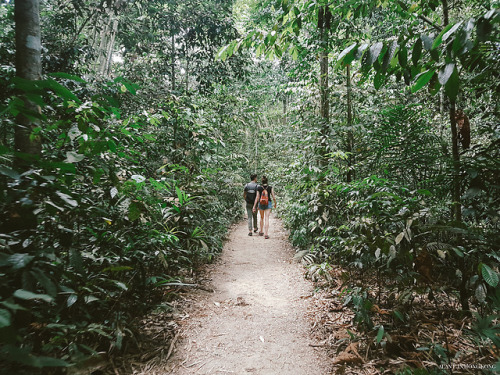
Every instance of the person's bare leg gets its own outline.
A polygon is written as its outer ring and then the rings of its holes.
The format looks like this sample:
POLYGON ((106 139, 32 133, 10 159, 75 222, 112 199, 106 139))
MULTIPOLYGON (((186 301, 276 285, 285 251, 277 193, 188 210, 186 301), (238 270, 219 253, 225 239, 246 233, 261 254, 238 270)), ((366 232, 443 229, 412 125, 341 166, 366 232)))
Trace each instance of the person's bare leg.
POLYGON ((260 214, 261 218, 260 223, 260 232, 258 233, 263 233, 264 222, 265 210, 263 210, 259 209, 260 214))
POLYGON ((271 210, 272 209, 266 209, 264 212, 265 217, 264 220, 264 232, 265 236, 268 236, 269 225, 269 221, 271 210))

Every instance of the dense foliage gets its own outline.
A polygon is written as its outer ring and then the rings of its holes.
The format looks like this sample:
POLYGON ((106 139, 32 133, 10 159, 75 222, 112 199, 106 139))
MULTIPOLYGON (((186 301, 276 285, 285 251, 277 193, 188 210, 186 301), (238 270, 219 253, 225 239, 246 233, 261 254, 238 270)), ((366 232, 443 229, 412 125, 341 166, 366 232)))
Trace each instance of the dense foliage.
POLYGON ((426 359, 441 364, 462 363, 470 354, 480 358, 488 349, 495 353, 487 360, 491 363, 498 354, 499 271, 499 193, 498 62, 498 25, 500 14, 493 3, 431 1, 427 2, 349 1, 260 1, 255 7, 256 14, 267 13, 263 22, 246 30, 241 37, 220 50, 218 56, 223 60, 242 49, 249 48, 271 59, 292 55, 293 61, 287 60, 287 78, 281 87, 286 123, 276 121, 266 129, 273 134, 263 148, 271 180, 276 182, 285 202, 280 211, 290 232, 292 243, 299 247, 312 277, 329 281, 339 266, 343 271, 344 289, 336 298, 356 311, 355 320, 359 330, 367 333, 367 353, 372 342, 395 346, 391 334, 414 331, 421 312, 418 305, 429 304, 441 326, 446 327, 445 312, 453 311, 456 317, 474 316, 468 323, 468 339, 476 351, 455 353, 447 345, 447 330, 442 327, 439 344, 422 341, 412 350, 427 350, 426 359), (388 316, 377 314, 381 307, 391 312, 388 316), (326 60, 333 71, 325 70, 321 63, 326 60))
POLYGON ((102 351, 123 352, 136 345, 138 319, 153 309, 167 310, 176 286, 195 285, 194 269, 217 256, 230 224, 242 215, 241 189, 250 172, 268 175, 279 196, 278 210, 313 279, 330 281, 338 269, 343 281, 342 290, 331 294, 353 310, 358 333, 351 333, 351 341, 365 341, 373 356, 390 353, 397 338, 420 327, 420 306, 428 305, 439 326, 435 342, 422 337, 410 350, 424 355, 427 363, 452 365, 476 355, 490 362, 498 357, 500 292, 499 273, 500 156, 498 3, 493 1, 269 0, 147 0, 67 1, 40 1, 43 76, 39 81, 16 77, 14 1, 0 1, 0 254, 0 371, 30 374, 47 367, 64 367, 102 351), (15 129, 21 117, 34 123, 28 141, 40 144, 40 154, 20 153, 15 129), (447 324, 452 318, 466 326, 469 351, 454 350, 448 343, 447 324))
POLYGON ((1 27, 0 54, 2 58, 0 77, 2 84, 1 112, 0 221, 0 302, 1 372, 33 374, 36 368, 66 366, 103 351, 117 353, 137 346, 139 317, 154 309, 169 310, 170 294, 175 293, 176 287, 196 283, 192 273, 200 264, 211 261, 220 250, 229 225, 242 215, 240 186, 248 174, 247 161, 242 151, 244 120, 250 117, 238 104, 244 99, 224 85, 245 78, 245 57, 234 63, 216 62, 213 56, 218 49, 238 34, 229 17, 232 2, 170 2, 166 1, 104 2, 81 1, 77 2, 41 2, 44 78, 37 82, 15 77, 13 3, 4 2, 0 5, 1 27), (42 151, 40 156, 15 153, 14 124, 20 114, 34 119, 39 123, 32 136, 41 139, 42 151), (26 97, 41 107, 41 114, 34 113, 23 104, 26 97), (175 77, 183 77, 182 85, 175 85, 175 77), (173 30, 168 16, 177 19, 173 30), (169 74, 160 73, 168 66, 169 74))

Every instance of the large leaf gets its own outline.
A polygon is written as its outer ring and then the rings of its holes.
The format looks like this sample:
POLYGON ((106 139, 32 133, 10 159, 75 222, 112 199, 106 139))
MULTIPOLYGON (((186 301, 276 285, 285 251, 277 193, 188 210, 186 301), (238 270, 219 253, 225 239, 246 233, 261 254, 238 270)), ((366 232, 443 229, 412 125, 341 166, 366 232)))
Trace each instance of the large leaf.
POLYGON ((143 205, 139 202, 133 202, 129 205, 128 214, 128 218, 130 221, 134 221, 138 219, 140 217, 142 210, 143 205))
MULTIPOLYGON (((357 43, 354 43, 352 44, 341 52, 338 58, 338 61, 342 62, 342 59, 354 49, 357 45, 357 43)), ((345 63, 347 64, 351 63, 349 62, 345 63)))
POLYGON ((444 85, 447 83, 453 72, 455 67, 455 64, 453 63, 448 63, 450 64, 446 64, 446 65, 443 69, 439 71, 438 76, 439 83, 442 85, 444 85))
POLYGON ((18 253, 12 255, 8 257, 7 262, 11 265, 13 270, 17 270, 23 268, 31 262, 34 258, 35 257, 24 253, 18 253))
POLYGON ((408 51, 406 47, 407 46, 401 46, 401 47, 398 53, 398 60, 401 67, 404 68, 407 66, 408 60, 408 51))
POLYGON ((497 273, 488 266, 485 263, 481 264, 481 273, 486 283, 493 287, 497 286, 499 282, 499 278, 497 273))
POLYGON ((432 50, 436 49, 443 41, 443 35, 454 25, 450 24, 446 26, 435 39, 431 47, 432 50))
POLYGON ((421 56, 422 48, 422 41, 419 37, 415 43, 412 50, 412 61, 415 66, 417 65, 419 60, 421 56))
POLYGON ((75 81, 77 82, 86 83, 86 81, 80 77, 78 76, 62 72, 56 72, 52 73, 48 73, 48 75, 53 77, 66 79, 75 81))
POLYGON ((37 268, 33 268, 31 271, 35 278, 50 296, 55 297, 56 297, 57 293, 57 288, 56 286, 50 279, 41 269, 37 268))
POLYGON ((7 327, 11 325, 11 315, 9 311, 4 309, 0 309, 0 328, 2 328, 7 327))
POLYGON ((0 174, 10 177, 17 180, 20 178, 20 174, 16 171, 10 168, 4 166, 0 166, 0 174))
POLYGON ((75 94, 65 87, 56 81, 52 79, 48 79, 44 82, 44 86, 50 89, 56 93, 59 97, 65 100, 71 100, 79 104, 81 104, 81 102, 75 94))
POLYGON ((14 292, 13 296, 20 299, 27 300, 42 300, 49 303, 53 301, 53 299, 51 296, 44 294, 37 294, 23 289, 19 289, 14 292))
POLYGON ((383 43, 381 42, 379 42, 370 47, 370 48, 368 52, 367 64, 369 65, 373 65, 373 64, 377 59, 381 52, 383 47, 383 43))
POLYGON ((382 67, 382 71, 385 73, 386 72, 388 68, 390 63, 394 56, 398 45, 397 41, 393 41, 389 46, 384 56, 382 67))
POLYGON ((445 86, 445 92, 449 99, 453 102, 455 102, 458 94, 459 88, 459 77, 458 72, 456 66, 455 66, 453 70, 453 72, 449 78, 445 86))
POLYGON ((84 272, 83 261, 82 255, 81 254, 79 250, 74 248, 69 249, 69 254, 70 264, 77 272, 82 273, 84 272))
POLYGON ((385 83, 386 77, 383 73, 379 72, 375 75, 374 82, 374 86, 377 90, 385 83))
POLYGON ((411 87, 411 92, 414 93, 421 89, 424 86, 429 82, 434 74, 434 70, 428 70, 418 75, 417 76, 415 80, 415 84, 411 87))

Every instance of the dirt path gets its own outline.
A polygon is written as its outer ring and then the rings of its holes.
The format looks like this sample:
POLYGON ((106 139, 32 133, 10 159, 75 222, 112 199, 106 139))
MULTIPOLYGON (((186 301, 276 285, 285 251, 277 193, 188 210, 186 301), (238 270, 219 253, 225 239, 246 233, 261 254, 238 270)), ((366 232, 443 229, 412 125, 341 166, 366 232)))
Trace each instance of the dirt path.
POLYGON ((312 341, 309 337, 310 324, 306 317, 312 285, 304 279, 302 266, 293 261, 293 253, 279 220, 271 217, 270 240, 255 235, 249 238, 245 221, 234 228, 221 256, 211 273, 213 293, 198 291, 192 298, 195 302, 189 311, 190 317, 183 322, 182 338, 166 368, 161 371, 150 369, 149 373, 184 375, 199 374, 246 374, 271 375, 279 374, 303 375, 327 374, 330 367, 322 348, 311 347, 312 341))

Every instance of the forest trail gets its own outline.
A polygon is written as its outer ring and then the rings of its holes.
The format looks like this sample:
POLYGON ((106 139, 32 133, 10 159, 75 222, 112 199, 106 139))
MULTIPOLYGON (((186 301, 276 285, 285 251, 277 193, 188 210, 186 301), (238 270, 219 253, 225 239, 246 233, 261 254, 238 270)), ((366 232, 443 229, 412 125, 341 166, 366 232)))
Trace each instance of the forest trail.
POLYGON ((316 375, 328 373, 329 366, 324 349, 310 346, 313 342, 309 336, 310 324, 306 317, 313 285, 304 279, 302 266, 293 260, 293 252, 280 221, 271 215, 269 239, 256 235, 249 237, 246 222, 240 223, 233 229, 221 255, 209 275, 214 293, 199 291, 193 293, 193 303, 188 312, 190 316, 183 321, 181 339, 165 369, 148 369, 148 374, 173 374, 177 375, 202 374, 316 375))

